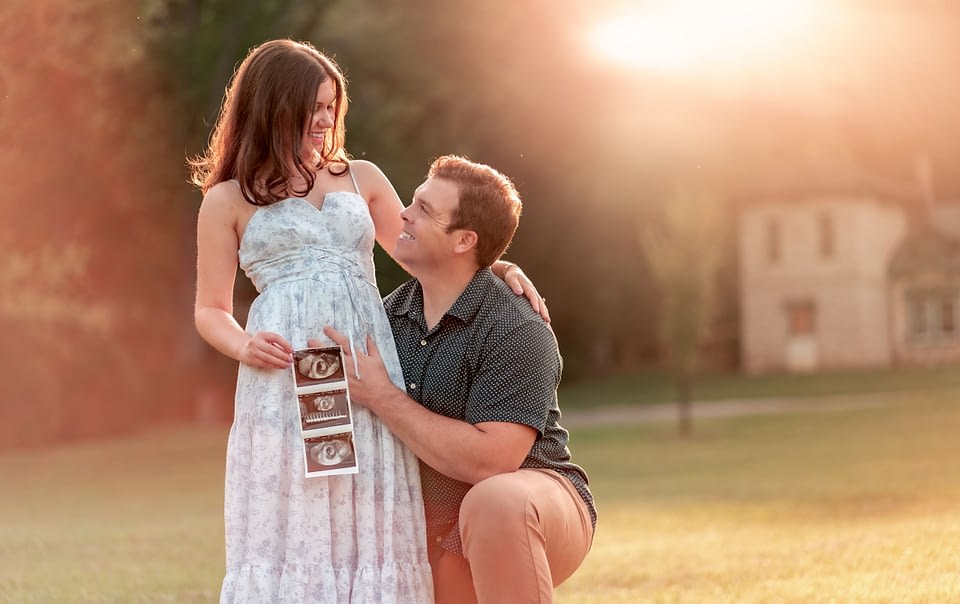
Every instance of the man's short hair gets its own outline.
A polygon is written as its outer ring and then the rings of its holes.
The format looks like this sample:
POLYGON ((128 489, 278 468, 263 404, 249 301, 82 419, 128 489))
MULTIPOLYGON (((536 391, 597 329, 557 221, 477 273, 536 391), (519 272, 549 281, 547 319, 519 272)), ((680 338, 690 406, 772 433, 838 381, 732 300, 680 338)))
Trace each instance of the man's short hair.
POLYGON ((471 230, 477 234, 476 258, 480 267, 488 267, 498 260, 510 244, 518 226, 522 208, 521 199, 512 181, 506 176, 488 165, 477 163, 457 155, 445 155, 436 159, 430 167, 428 177, 444 179, 454 183, 459 193, 458 207, 452 216, 447 232, 457 229, 471 230))

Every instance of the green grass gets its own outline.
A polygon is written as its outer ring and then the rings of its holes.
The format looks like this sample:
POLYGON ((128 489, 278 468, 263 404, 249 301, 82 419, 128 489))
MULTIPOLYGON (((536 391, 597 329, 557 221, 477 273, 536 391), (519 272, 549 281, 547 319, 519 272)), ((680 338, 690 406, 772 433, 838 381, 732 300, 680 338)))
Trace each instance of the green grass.
MULTIPOLYGON (((589 470, 600 510, 600 523, 592 552, 578 572, 556 591, 558 604, 616 603, 935 603, 960 601, 960 445, 960 388, 904 394, 892 405, 879 408, 696 420, 692 438, 678 439, 672 422, 575 430, 572 443, 576 458, 589 470)), ((216 602, 223 566, 221 497, 226 426, 160 429, 127 439, 0 455, 0 604, 216 602)))
POLYGON ((185 429, 158 431, 123 440, 59 447, 53 444, 48 450, 10 453, 0 456, 3 496, 0 500, 0 604, 112 603, 209 603, 217 600, 223 568, 223 530, 222 511, 223 461, 226 427, 214 429, 185 429))
POLYGON ((579 572, 557 591, 562 604, 669 603, 912 603, 960 602, 960 507, 960 451, 956 435, 960 425, 960 390, 945 390, 936 394, 906 394, 892 407, 807 414, 788 414, 695 422, 695 435, 687 440, 676 437, 672 423, 577 431, 574 444, 577 456, 589 470, 602 513, 593 551, 579 572))

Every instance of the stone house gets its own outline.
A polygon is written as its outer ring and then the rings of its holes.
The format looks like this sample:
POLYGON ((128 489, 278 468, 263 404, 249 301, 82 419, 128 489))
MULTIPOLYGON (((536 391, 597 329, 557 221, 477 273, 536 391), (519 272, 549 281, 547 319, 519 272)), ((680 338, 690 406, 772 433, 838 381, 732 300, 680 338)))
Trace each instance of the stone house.
POLYGON ((954 362, 960 360, 960 205, 936 204, 916 196, 870 195, 809 195, 766 199, 742 205, 739 212, 738 241, 741 367, 747 373, 783 371, 797 372, 857 368, 878 368, 915 363, 954 362))

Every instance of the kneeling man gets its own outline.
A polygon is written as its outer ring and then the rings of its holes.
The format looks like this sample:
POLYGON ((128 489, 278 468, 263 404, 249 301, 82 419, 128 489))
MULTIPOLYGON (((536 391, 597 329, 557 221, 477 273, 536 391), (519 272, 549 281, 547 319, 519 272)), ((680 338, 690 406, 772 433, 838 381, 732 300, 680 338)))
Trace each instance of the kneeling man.
MULTIPOLYGON (((390 381, 375 345, 368 339, 366 354, 355 346, 359 380, 349 371, 351 400, 375 413, 421 460, 421 474, 437 604, 552 602, 553 589, 577 570, 591 547, 597 516, 585 471, 571 461, 567 431, 560 426, 557 392, 563 365, 552 329, 523 297, 518 296, 489 269, 513 240, 521 211, 521 201, 512 181, 494 169, 453 155, 437 159, 402 215, 405 227, 396 245, 394 257, 415 277, 384 299, 407 385, 403 392, 390 381)), ((329 328, 324 332, 347 352, 352 348, 343 335, 329 328)))

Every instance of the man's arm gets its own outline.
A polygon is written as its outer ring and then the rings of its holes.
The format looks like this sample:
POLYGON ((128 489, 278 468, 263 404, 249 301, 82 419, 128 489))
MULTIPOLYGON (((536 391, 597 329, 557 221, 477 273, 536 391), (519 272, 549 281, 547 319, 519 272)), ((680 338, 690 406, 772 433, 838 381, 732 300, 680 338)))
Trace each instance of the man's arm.
MULTIPOLYGON (((432 412, 397 388, 389 378, 381 356, 374 342, 368 337, 366 355, 358 349, 356 355, 359 379, 350 370, 348 377, 351 400, 375 413, 392 432, 424 462, 446 476, 472 484, 494 475, 517 470, 528 454, 537 436, 537 430, 527 425, 507 422, 484 422, 473 424, 432 412)), ((345 336, 328 326, 323 332, 349 354, 350 346, 345 336)))

